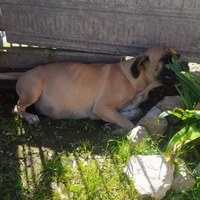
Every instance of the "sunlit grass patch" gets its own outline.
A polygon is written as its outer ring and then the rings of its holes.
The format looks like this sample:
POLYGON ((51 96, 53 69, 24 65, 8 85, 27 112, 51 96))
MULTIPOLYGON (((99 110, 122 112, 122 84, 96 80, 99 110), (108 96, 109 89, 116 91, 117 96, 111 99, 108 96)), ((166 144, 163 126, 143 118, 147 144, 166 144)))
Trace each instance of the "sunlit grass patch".
MULTIPOLYGON (((51 141, 49 133, 44 135, 39 124, 35 126, 29 126, 22 119, 14 117, 8 120, 4 119, 0 122, 1 131, 12 133, 14 137, 1 134, 1 140, 0 144, 6 148, 14 147, 14 151, 13 155, 5 154, 1 156, 0 165, 0 199, 49 199, 47 200, 56 199, 78 199, 82 200, 95 199, 120 199, 118 200, 131 199, 137 200, 142 199, 135 189, 134 184, 124 172, 124 170, 130 158, 133 154, 138 155, 149 155, 162 154, 161 147, 162 138, 160 141, 154 141, 150 136, 139 146, 134 146, 127 138, 127 134, 123 134, 118 136, 102 133, 97 133, 99 129, 95 130, 94 124, 89 121, 70 122, 74 129, 79 126, 77 130, 81 129, 92 134, 98 135, 98 141, 93 141, 86 137, 78 138, 73 142, 72 150, 68 152, 62 144, 69 140, 60 140, 52 136, 51 141), (106 145, 102 148, 102 152, 98 154, 94 153, 95 143, 99 142, 106 145), (31 137, 38 141, 37 145, 28 139, 31 137), (54 142, 57 148, 50 146, 54 142)), ((178 195, 187 199, 190 196, 199 196, 199 187, 197 182, 197 186, 193 190, 183 192, 178 195)), ((173 199, 177 194, 169 193, 169 199, 173 199)), ((68 125, 65 130, 67 135, 68 125)))
MULTIPOLYGON (((95 143, 86 138, 79 138, 73 145, 73 152, 68 152, 64 150, 58 152, 57 150, 45 147, 42 144, 48 140, 43 134, 39 125, 33 126, 29 126, 23 120, 18 117, 13 117, 13 119, 2 119, 0 126, 1 130, 4 134, 0 135, 2 139, 0 144, 6 148, 13 146, 14 150, 13 154, 4 154, 0 162, 0 198, 6 199, 10 199, 14 198, 19 199, 136 199, 140 197, 134 188, 132 181, 124 174, 123 170, 127 163, 129 158, 132 153, 132 147, 127 142, 126 136, 114 136, 104 134, 101 138, 103 143, 108 143, 103 150, 101 155, 93 154, 94 144, 95 143), (41 145, 35 145, 29 141, 30 137, 41 141, 41 145), (12 133, 7 135, 4 133, 12 133)), ((86 131, 94 133, 96 128, 89 122, 83 121, 80 126, 86 131)), ((78 125, 71 121, 74 126, 78 125)))
MULTIPOLYGON (((134 199, 138 197, 138 195, 134 188, 133 184, 123 172, 123 169, 125 165, 119 157, 115 156, 111 158, 108 156, 101 157, 91 156, 84 158, 79 154, 75 152, 69 156, 65 151, 51 158, 44 157, 43 163, 37 163, 37 171, 34 171, 31 166, 28 173, 26 163, 20 163, 20 169, 18 172, 18 183, 21 183, 18 191, 22 191, 17 197, 24 198, 28 197, 34 199, 61 199, 59 198, 68 199, 134 199)), ((9 193, 11 194, 16 191, 17 183, 16 185, 17 180, 13 180, 9 173, 5 173, 3 174, 9 178, 9 182, 12 181, 12 185, 15 185, 15 188, 6 189, 9 185, 5 189, 3 193, 0 194, 9 199, 9 193)), ((6 183, 5 177, 3 177, 3 183, 6 183)), ((6 170, 4 167, 2 170, 6 170)))

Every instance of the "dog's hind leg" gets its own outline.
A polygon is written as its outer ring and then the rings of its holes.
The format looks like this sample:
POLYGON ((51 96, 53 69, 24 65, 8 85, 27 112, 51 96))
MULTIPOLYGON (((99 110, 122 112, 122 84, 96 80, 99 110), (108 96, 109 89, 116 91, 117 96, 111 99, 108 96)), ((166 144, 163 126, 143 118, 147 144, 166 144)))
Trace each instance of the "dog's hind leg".
POLYGON ((25 119, 28 123, 29 124, 33 124, 40 121, 37 115, 34 115, 30 113, 27 113, 26 110, 27 107, 33 104, 38 100, 41 95, 43 91, 44 86, 44 82, 42 78, 43 77, 32 76, 34 77, 24 76, 26 77, 21 77, 18 81, 16 86, 16 90, 19 96, 19 99, 16 106, 14 108, 12 112, 17 115, 20 116, 25 119))

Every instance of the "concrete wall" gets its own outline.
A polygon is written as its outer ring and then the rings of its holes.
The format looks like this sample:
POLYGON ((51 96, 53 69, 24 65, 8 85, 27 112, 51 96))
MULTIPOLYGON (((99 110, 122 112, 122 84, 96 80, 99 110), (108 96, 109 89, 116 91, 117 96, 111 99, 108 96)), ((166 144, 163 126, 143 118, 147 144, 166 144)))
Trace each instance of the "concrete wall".
POLYGON ((121 58, 120 56, 108 55, 90 53, 78 52, 71 52, 63 50, 46 49, 28 48, 5 48, 4 51, 0 51, 0 70, 1 72, 10 70, 11 71, 25 71, 31 68, 33 68, 39 65, 43 65, 48 63, 68 61, 72 62, 89 63, 112 63, 119 62, 121 58))
POLYGON ((0 0, 0 5, 2 12, 2 16, 0 20, 0 29, 6 30, 8 42, 10 42, 39 45, 44 46, 61 48, 70 50, 118 55, 136 55, 142 52, 150 46, 157 45, 165 45, 175 49, 182 54, 183 60, 189 60, 193 62, 200 62, 200 0, 61 0, 57 1, 53 0, 0 0))

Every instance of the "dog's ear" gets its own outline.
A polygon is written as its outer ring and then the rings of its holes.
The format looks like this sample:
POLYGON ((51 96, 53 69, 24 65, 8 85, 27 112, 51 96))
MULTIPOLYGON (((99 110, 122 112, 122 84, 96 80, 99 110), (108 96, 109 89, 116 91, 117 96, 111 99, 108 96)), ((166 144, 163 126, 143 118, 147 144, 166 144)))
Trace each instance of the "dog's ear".
POLYGON ((131 72, 133 76, 135 79, 139 77, 139 68, 140 66, 144 66, 144 62, 146 61, 150 61, 149 60, 148 56, 147 56, 143 54, 142 54, 138 56, 137 56, 134 62, 131 67, 131 72))

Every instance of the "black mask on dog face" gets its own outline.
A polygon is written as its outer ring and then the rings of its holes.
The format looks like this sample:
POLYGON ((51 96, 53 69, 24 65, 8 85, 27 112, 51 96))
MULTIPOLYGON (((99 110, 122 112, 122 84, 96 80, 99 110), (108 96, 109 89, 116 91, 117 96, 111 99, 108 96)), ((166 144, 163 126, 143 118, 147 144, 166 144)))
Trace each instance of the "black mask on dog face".
MULTIPOLYGON (((170 63, 172 63, 172 56, 173 55, 169 54, 164 57, 160 59, 159 64, 161 64, 163 66, 158 78, 161 82, 162 84, 166 85, 171 86, 179 84, 179 80, 174 71, 164 66, 170 63)), ((183 63, 188 70, 188 63, 184 62, 186 63, 183 63)))

